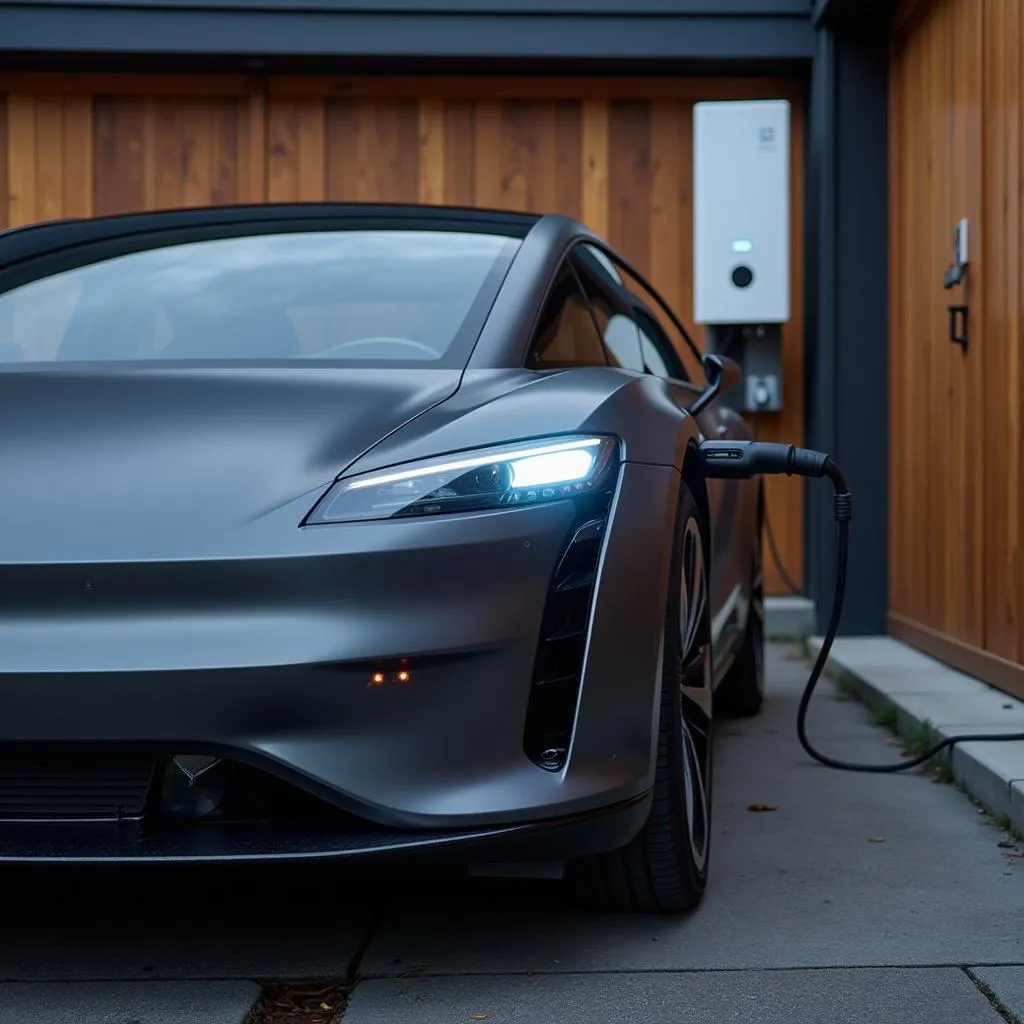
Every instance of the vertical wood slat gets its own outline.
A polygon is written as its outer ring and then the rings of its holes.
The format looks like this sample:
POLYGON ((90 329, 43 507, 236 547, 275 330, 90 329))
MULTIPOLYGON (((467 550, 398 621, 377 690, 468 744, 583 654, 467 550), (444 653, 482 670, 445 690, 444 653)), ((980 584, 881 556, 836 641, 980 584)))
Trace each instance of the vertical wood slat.
POLYGON ((434 205, 443 204, 445 200, 445 172, 446 168, 445 125, 445 114, 443 101, 426 98, 419 106, 419 181, 418 202, 434 205))
POLYGON ((594 232, 603 237, 607 237, 609 229, 609 105, 606 100, 584 100, 582 107, 582 147, 581 154, 582 176, 582 219, 594 232))
POLYGON ((6 229, 9 225, 9 203, 10 199, 9 170, 8 121, 8 97, 0 92, 0 230, 6 229))
POLYGON ((10 227, 18 227, 38 220, 36 205, 37 154, 36 141, 36 103, 34 95, 12 94, 7 97, 8 187, 8 222, 10 227))
MULTIPOLYGON (((76 87, 74 76, 65 76, 66 87, 49 85, 39 93, 63 99, 63 146, 38 152, 35 95, 14 96, 13 133, 5 149, 11 157, 11 213, 27 223, 52 210, 61 215, 85 215, 208 203, 319 200, 449 203, 470 206, 559 211, 579 218, 612 241, 664 293, 685 322, 692 322, 692 104, 696 95, 715 94, 714 85, 658 96, 656 82, 646 99, 634 83, 620 94, 590 82, 575 96, 557 81, 549 94, 534 80, 524 80, 522 95, 506 80, 499 95, 469 82, 460 96, 450 90, 432 95, 428 80, 403 89, 277 89, 274 80, 256 76, 244 81, 246 91, 183 89, 176 84, 118 89, 115 75, 91 92, 76 87), (67 174, 72 151, 86 155, 87 173, 67 174)), ((770 482, 769 498, 776 534, 790 573, 799 579, 802 566, 802 492, 797 481, 770 482)), ((802 326, 797 315, 785 338, 787 407, 779 417, 762 419, 764 433, 802 440, 802 326)), ((802 204, 797 197, 794 207, 794 281, 800 281, 802 204)), ((723 79, 721 95, 742 94, 723 79)), ((800 140, 794 144, 794 166, 799 170, 800 140)), ((793 127, 802 132, 797 99, 793 127)), ((802 310, 802 298, 794 295, 793 310, 802 310)), ((769 564, 769 589, 778 588, 769 564)))

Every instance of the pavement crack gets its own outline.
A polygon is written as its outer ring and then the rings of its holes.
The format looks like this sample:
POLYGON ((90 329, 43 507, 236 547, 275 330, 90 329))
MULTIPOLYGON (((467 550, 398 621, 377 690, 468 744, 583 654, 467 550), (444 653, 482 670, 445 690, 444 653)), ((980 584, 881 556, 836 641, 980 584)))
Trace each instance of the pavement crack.
POLYGON ((359 968, 391 903, 387 901, 370 913, 365 930, 341 978, 282 982, 263 982, 260 996, 246 1020, 247 1024, 339 1024, 344 1018, 350 998, 360 979, 359 968))
POLYGON ((963 967, 962 970, 1007 1024, 1022 1024, 1021 1020, 1002 1003, 990 986, 974 974, 970 967, 963 967))

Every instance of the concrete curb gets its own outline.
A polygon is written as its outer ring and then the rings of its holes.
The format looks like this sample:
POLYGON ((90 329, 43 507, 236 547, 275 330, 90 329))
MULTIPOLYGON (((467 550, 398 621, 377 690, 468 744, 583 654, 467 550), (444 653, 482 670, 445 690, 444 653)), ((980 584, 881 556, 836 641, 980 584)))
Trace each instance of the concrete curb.
MULTIPOLYGON (((1024 703, 950 667, 889 636, 839 638, 834 642, 825 670, 872 709, 895 708, 898 732, 903 736, 926 727, 941 740, 955 735, 1024 732, 1024 703)), ((1012 830, 1024 837, 1024 743, 995 743, 973 742, 955 745, 949 763, 954 779, 995 817, 1009 822, 1012 830)), ((822 637, 810 637, 806 643, 811 656, 816 658, 821 648, 822 637)))
POLYGON ((809 598, 783 595, 781 596, 770 596, 765 599, 765 630, 767 638, 771 640, 803 641, 813 633, 815 628, 815 604, 809 598))

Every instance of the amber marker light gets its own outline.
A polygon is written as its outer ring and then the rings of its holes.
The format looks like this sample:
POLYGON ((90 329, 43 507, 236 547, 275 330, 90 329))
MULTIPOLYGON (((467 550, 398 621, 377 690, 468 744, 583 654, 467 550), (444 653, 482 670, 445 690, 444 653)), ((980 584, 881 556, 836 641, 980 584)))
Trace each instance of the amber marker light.
POLYGON ((378 671, 371 674, 370 684, 373 686, 378 686, 384 684, 386 678, 384 673, 378 671))
POLYGON ((411 677, 409 672, 406 670, 400 670, 395 674, 395 678, 397 682, 401 683, 405 683, 409 682, 411 677))

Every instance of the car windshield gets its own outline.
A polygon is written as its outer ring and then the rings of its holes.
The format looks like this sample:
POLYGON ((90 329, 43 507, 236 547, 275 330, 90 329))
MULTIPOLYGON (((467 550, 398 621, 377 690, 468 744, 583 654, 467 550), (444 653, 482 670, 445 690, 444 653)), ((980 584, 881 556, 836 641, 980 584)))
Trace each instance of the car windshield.
POLYGON ((510 237, 473 232, 374 229, 370 230, 327 230, 251 235, 151 247, 48 274, 0 294, 0 364, 128 360, 328 360, 367 366, 391 364, 448 365, 463 361, 477 335, 518 242, 510 237))

